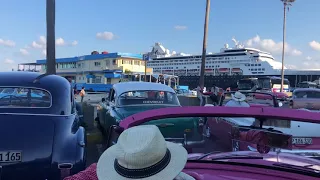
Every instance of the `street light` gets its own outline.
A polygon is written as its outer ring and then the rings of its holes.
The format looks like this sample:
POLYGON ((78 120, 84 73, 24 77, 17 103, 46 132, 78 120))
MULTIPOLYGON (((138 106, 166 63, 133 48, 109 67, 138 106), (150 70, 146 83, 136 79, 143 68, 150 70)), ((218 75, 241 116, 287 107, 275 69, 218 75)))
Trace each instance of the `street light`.
POLYGON ((204 88, 204 81, 205 65, 206 55, 207 39, 208 24, 209 18, 210 4, 210 0, 207 0, 206 5, 206 11, 205 18, 204 29, 203 46, 202 54, 202 58, 200 72, 199 86, 202 88, 204 88))
POLYGON ((294 0, 280 0, 283 2, 284 6, 284 11, 283 28, 283 42, 282 57, 282 61, 281 78, 281 87, 280 92, 283 92, 284 80, 284 64, 285 48, 285 44, 286 28, 286 10, 287 6, 289 8, 288 6, 292 6, 292 3, 296 1, 294 0))

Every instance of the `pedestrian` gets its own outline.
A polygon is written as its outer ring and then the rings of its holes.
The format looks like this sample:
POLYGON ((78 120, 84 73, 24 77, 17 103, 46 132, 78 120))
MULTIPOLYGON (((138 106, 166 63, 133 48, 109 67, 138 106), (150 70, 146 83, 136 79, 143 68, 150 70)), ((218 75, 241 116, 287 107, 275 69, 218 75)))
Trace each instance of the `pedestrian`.
POLYGON ((217 105, 219 103, 218 100, 218 95, 219 89, 214 83, 211 89, 211 93, 212 92, 210 96, 211 99, 214 105, 217 105))
POLYGON ((200 101, 200 106, 204 106, 205 102, 205 97, 203 95, 203 87, 202 89, 199 85, 196 90, 197 90, 197 96, 200 101))
POLYGON ((85 89, 83 86, 80 92, 81 102, 82 104, 85 94, 86 94, 85 89))

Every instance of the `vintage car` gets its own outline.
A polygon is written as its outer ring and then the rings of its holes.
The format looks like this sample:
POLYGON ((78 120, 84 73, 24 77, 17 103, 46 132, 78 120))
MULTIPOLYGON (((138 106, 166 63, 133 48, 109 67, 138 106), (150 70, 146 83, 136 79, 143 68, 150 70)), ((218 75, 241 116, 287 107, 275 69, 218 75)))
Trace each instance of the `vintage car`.
MULTIPOLYGON (((234 151, 251 150, 255 150, 256 148, 245 143, 237 141, 233 141, 230 135, 233 126, 250 126, 255 127, 259 126, 265 128, 269 128, 285 133, 289 133, 293 135, 293 148, 292 153, 299 153, 303 151, 307 154, 312 154, 313 157, 320 159, 320 134, 317 132, 320 127, 318 124, 314 124, 299 122, 293 120, 287 121, 279 121, 275 119, 271 121, 263 121, 259 119, 250 117, 240 118, 235 118, 229 117, 225 118, 217 117, 208 117, 205 121, 205 131, 206 137, 210 138, 223 137, 225 140, 221 142, 224 146, 234 151)), ((278 103, 274 96, 266 94, 257 93, 250 93, 251 95, 246 94, 247 96, 247 101, 250 105, 250 109, 258 107, 267 107, 265 106, 277 107, 280 102, 278 103), (269 102, 264 100, 269 99, 269 102), (254 98, 251 97, 254 94, 254 98)), ((290 114, 291 110, 286 113, 290 114)), ((223 106, 226 102, 222 103, 223 106)), ((280 113, 284 113, 282 110, 280 113)))
MULTIPOLYGON (((98 121, 103 132, 107 135, 112 125, 117 125, 125 118, 131 115, 148 110, 169 107, 181 107, 179 100, 174 90, 170 87, 164 84, 147 82, 124 82, 120 83, 114 84, 110 92, 106 105, 107 108, 100 111, 98 121)), ((174 138, 178 141, 182 141, 186 138, 188 138, 189 143, 203 143, 203 137, 198 134, 199 126, 202 122, 202 119, 196 118, 182 118, 178 121, 172 122, 170 118, 161 120, 153 123, 158 126, 165 135, 174 138), (175 132, 181 132, 180 134, 175 132)))
MULTIPOLYGON (((197 180, 226 179, 236 179, 267 180, 271 179, 280 180, 289 179, 293 180, 310 179, 320 179, 320 161, 315 159, 285 152, 284 150, 288 151, 292 149, 292 134, 288 133, 282 133, 271 129, 250 127, 242 127, 234 126, 230 133, 230 137, 237 141, 243 141, 250 144, 254 144, 258 147, 258 151, 244 151, 232 152, 227 148, 220 146, 219 141, 224 141, 223 137, 218 137, 212 141, 208 141, 201 147, 193 147, 192 145, 182 144, 188 151, 188 160, 183 172, 193 177, 197 180), (272 151, 273 148, 278 149, 277 153, 272 151)), ((198 117, 243 117, 262 118, 267 120, 276 119, 283 121, 291 120, 319 125, 320 121, 320 116, 316 113, 304 111, 267 107, 248 108, 238 107, 217 107, 181 107, 158 109, 146 111, 127 117, 117 126, 113 126, 110 132, 108 143, 109 147, 116 143, 119 136, 123 130, 130 128, 134 126, 139 126, 154 121, 160 121, 165 118, 198 117)))
MULTIPOLYGON (((278 98, 272 93, 260 92, 253 92, 247 91, 249 92, 240 92, 246 96, 246 101, 250 106, 251 107, 259 107, 263 106, 278 107, 282 107, 283 105, 284 104, 280 101, 276 99, 278 98)), ((224 106, 228 101, 232 99, 232 94, 236 93, 234 91, 232 92, 225 92, 223 96, 221 96, 219 103, 220 106, 224 106)))
POLYGON ((86 164, 86 136, 85 129, 80 126, 81 118, 78 114, 72 90, 70 84, 65 78, 55 75, 46 75, 33 72, 0 72, 0 87, 4 89, 11 89, 26 92, 24 95, 9 94, 0 98, 0 139, 1 143, 0 148, 0 180, 27 179, 40 180, 49 179, 60 179, 71 174, 77 173, 85 168, 86 164), (32 96, 32 92, 36 92, 38 96, 32 96))
POLYGON ((303 108, 313 110, 320 110, 320 89, 312 88, 299 88, 294 90, 292 98, 290 101, 290 107, 294 109, 298 109, 303 108))

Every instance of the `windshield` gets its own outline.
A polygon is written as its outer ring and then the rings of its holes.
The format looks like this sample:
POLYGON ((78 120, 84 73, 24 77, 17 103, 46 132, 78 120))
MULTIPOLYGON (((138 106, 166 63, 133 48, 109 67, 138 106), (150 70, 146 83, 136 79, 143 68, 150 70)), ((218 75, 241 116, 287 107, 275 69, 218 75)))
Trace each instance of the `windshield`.
POLYGON ((319 99, 320 97, 320 91, 297 91, 299 92, 294 92, 294 98, 315 98, 319 99))
MULTIPOLYGON (((176 143, 185 147, 189 154, 189 160, 212 161, 226 160, 231 161, 235 160, 238 162, 255 164, 260 163, 256 160, 275 162, 279 162, 302 167, 307 166, 310 168, 320 170, 320 161, 316 160, 320 158, 320 136, 318 132, 320 124, 317 124, 292 120, 266 118, 242 117, 235 118, 227 117, 175 117, 177 118, 154 119, 143 124, 146 125, 157 125, 160 130, 167 141, 176 143), (307 159, 300 159, 298 158, 303 156, 307 159), (299 157, 292 158, 293 154, 299 157), (279 152, 278 157, 276 152, 279 152)), ((118 135, 112 134, 111 141, 116 142, 118 135)))
POLYGON ((123 106, 142 105, 175 105, 179 106, 180 104, 178 99, 175 93, 163 91, 129 91, 120 95, 117 101, 119 106, 123 106))
MULTIPOLYGON (((276 106, 274 98, 271 94, 255 92, 241 92, 246 96, 246 100, 245 100, 251 107, 260 106, 267 106, 274 107, 276 106)), ((220 105, 224 106, 225 105, 231 100, 232 100, 232 94, 234 94, 234 92, 229 92, 231 93, 225 93, 223 98, 221 100, 220 105)))
POLYGON ((240 80, 238 84, 238 89, 241 90, 248 90, 252 89, 254 84, 253 83, 251 80, 240 80))
POLYGON ((3 108, 21 107, 25 108, 28 107, 32 107, 41 108, 39 107, 46 108, 51 107, 51 94, 47 91, 40 89, 33 88, 15 87, 5 87, 3 91, 0 94, 0 107, 3 108))

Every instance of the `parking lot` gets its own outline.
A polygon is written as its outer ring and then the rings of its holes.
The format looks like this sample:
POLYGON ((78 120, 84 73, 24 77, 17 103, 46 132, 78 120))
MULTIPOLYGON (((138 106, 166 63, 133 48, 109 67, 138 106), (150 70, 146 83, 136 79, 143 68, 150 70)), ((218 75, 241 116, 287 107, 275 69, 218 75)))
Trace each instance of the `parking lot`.
MULTIPOLYGON (((87 157, 87 165, 97 162, 100 156, 104 151, 106 147, 104 145, 106 142, 105 138, 104 138, 99 129, 98 129, 96 124, 94 124, 94 128, 93 129, 92 127, 90 131, 87 131, 87 135, 88 141, 87 148, 88 152, 87 157)), ((84 99, 84 100, 95 107, 101 100, 101 98, 103 98, 107 97, 107 94, 105 93, 98 93, 94 94, 87 94, 87 95, 84 99)), ((283 108, 287 108, 289 107, 287 103, 283 103, 282 109, 283 108)), ((76 99, 76 101, 80 102, 80 98, 79 95, 76 99)), ((92 121, 94 121, 94 118, 96 117, 92 117, 92 121)))

